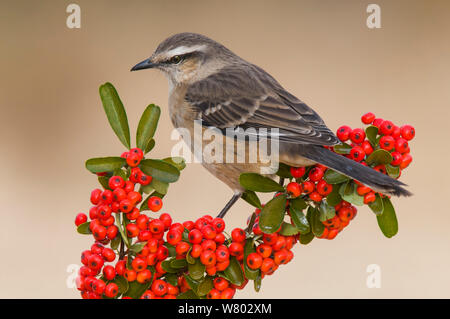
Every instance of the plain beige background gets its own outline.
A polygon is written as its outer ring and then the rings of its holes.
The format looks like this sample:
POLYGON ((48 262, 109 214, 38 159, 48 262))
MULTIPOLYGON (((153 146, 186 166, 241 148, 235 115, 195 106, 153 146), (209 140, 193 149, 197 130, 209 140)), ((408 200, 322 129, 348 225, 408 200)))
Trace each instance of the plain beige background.
MULTIPOLYGON (((382 8, 382 29, 370 30, 365 25, 367 1, 76 1, 81 7, 81 29, 67 29, 66 22, 68 1, 0 1, 0 95, 1 181, 0 185, 1 229, 0 298, 78 298, 78 292, 66 287, 68 265, 78 264, 81 251, 90 245, 91 239, 77 234, 73 222, 76 213, 89 209, 89 194, 97 179, 84 169, 84 161, 90 157, 120 154, 123 148, 111 131, 104 115, 97 92, 100 84, 109 81, 116 86, 127 108, 132 133, 145 106, 153 102, 163 107, 153 157, 167 157, 174 142, 168 138, 172 128, 167 114, 167 80, 155 71, 128 72, 132 66, 150 55, 158 43, 171 34, 186 31, 203 33, 224 44, 239 55, 264 68, 292 92, 317 110, 334 131, 341 124, 358 125, 362 112, 372 111, 399 124, 410 123, 416 127, 417 135, 411 146, 414 162, 401 178, 415 195, 410 198, 394 199, 401 229, 394 239, 385 239, 378 228, 374 215, 363 207, 352 224, 333 241, 316 240, 307 246, 296 246, 294 260, 263 281, 262 290, 258 295, 250 286, 236 296, 252 298, 360 298, 449 298, 450 264, 448 217, 449 174, 446 165, 448 157, 450 82, 450 3, 446 1, 376 1, 382 8), (368 289, 366 267, 374 263, 381 267, 381 289, 368 289)), ((231 191, 197 164, 191 164, 183 171, 180 181, 172 186, 163 208, 180 221, 207 213, 216 214, 231 195, 231 191)), ((228 228, 243 225, 252 210, 245 202, 239 202, 227 216, 228 228)))

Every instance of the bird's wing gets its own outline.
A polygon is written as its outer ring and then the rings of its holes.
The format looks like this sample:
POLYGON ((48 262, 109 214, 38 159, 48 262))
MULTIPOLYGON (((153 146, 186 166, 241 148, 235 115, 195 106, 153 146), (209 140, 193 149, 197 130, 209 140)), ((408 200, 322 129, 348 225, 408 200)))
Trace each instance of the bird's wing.
POLYGON ((244 129, 253 128, 258 132, 261 127, 269 129, 278 128, 280 141, 295 143, 301 143, 321 145, 334 145, 338 143, 338 139, 314 110, 281 87, 276 80, 260 68, 250 64, 227 67, 191 85, 187 91, 185 97, 186 101, 194 107, 198 113, 198 119, 202 120, 204 126, 212 126, 223 130, 234 127, 240 127, 244 129))

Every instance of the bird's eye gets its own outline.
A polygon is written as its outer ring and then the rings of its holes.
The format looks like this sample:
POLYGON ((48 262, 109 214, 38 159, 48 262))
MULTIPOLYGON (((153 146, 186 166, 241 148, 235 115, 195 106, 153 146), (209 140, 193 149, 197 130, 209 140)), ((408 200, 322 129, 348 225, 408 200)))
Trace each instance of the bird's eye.
POLYGON ((181 56, 177 55, 173 57, 168 61, 172 64, 177 64, 181 62, 182 58, 181 56))

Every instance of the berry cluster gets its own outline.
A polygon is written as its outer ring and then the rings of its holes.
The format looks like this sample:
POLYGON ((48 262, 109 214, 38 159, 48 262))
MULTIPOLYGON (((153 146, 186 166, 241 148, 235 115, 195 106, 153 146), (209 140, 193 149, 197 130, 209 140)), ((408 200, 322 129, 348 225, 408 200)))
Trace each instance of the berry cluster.
MULTIPOLYGON (((236 291, 245 287, 249 281, 253 281, 255 290, 259 291, 263 277, 272 274, 282 265, 291 261, 294 255, 292 249, 297 242, 306 245, 316 238, 334 239, 357 214, 356 206, 368 205, 376 215, 380 228, 385 236, 392 237, 398 232, 395 212, 388 196, 374 192, 366 186, 322 165, 300 168, 280 165, 279 175, 282 182, 278 183, 267 177, 252 173, 242 173, 239 180, 244 190, 243 199, 257 208, 247 220, 247 229, 234 228, 229 236, 225 231, 225 220, 208 215, 181 223, 172 221, 172 217, 166 213, 154 216, 161 208, 170 183, 177 180, 185 164, 174 158, 159 160, 143 158, 155 145, 153 138, 160 112, 159 106, 149 105, 141 118, 136 136, 138 148, 130 148, 129 133, 125 110, 113 86, 107 83, 99 88, 103 105, 115 133, 128 150, 119 157, 94 158, 86 161, 86 168, 97 175, 103 189, 93 189, 90 197, 91 207, 88 215, 81 213, 76 216, 75 223, 79 233, 93 236, 94 242, 90 248, 81 253, 81 267, 76 282, 82 298, 162 299, 189 298, 229 299, 234 297, 236 291), (273 198, 265 204, 261 204, 256 192, 274 192, 273 198), (110 120, 121 113, 120 125, 110 120), (286 177, 290 181, 284 186, 286 177)), ((414 128, 408 125, 397 127, 392 122, 378 119, 370 112, 361 117, 364 124, 372 124, 364 130, 343 126, 336 132, 342 143, 331 150, 396 178, 412 161, 408 143, 414 136, 414 128)))

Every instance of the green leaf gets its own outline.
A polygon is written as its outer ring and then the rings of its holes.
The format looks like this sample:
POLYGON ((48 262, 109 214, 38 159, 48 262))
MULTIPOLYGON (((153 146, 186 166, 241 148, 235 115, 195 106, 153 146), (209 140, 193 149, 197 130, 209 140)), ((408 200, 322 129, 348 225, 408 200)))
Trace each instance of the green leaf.
POLYGON ((192 278, 188 274, 184 274, 186 281, 191 289, 197 294, 198 284, 199 286, 200 281, 192 278))
POLYGON ((180 174, 179 170, 174 166, 162 160, 146 159, 141 161, 140 165, 139 165, 141 169, 145 174, 150 175, 160 181, 168 183, 176 182, 179 178, 180 174))
POLYGON ((190 264, 195 264, 195 258, 192 257, 190 253, 191 253, 192 247, 192 245, 186 255, 186 261, 190 264))
POLYGON ((120 236, 116 236, 111 242, 111 249, 116 250, 117 250, 120 244, 121 238, 120 236))
POLYGON ((349 181, 346 183, 342 184, 342 186, 340 186, 339 193, 342 198, 343 199, 355 205, 359 206, 363 206, 364 204, 364 197, 359 195, 356 190, 357 188, 357 184, 352 182, 354 181, 349 181))
POLYGON ((152 185, 148 184, 149 185, 142 185, 140 186, 140 190, 139 190, 141 193, 148 194, 154 191, 154 187, 153 189, 152 185))
POLYGON ((170 284, 174 286, 177 286, 178 284, 178 276, 175 274, 170 273, 166 273, 165 276, 166 281, 170 284))
POLYGON ((166 242, 163 245, 168 249, 169 253, 169 257, 174 257, 178 254, 176 254, 176 250, 175 246, 172 245, 166 242))
POLYGON ((384 207, 382 215, 377 215, 378 224, 381 230, 386 237, 390 238, 397 234, 398 230, 398 223, 394 208, 389 198, 385 197, 383 199, 383 205, 384 207))
POLYGON ((77 227, 77 232, 81 234, 92 234, 92 233, 89 227, 90 226, 90 222, 86 222, 81 224, 77 227))
POLYGON ((276 174, 278 176, 282 178, 286 178, 290 179, 293 178, 293 177, 290 172, 290 166, 287 165, 283 163, 279 163, 279 168, 276 174))
POLYGON ((195 280, 200 280, 204 275, 206 267, 201 263, 199 258, 195 258, 195 263, 193 264, 188 263, 188 272, 191 278, 195 280))
POLYGON ((370 125, 372 126, 367 127, 365 131, 366 135, 367 138, 373 147, 374 147, 377 145, 377 141, 378 129, 376 126, 370 125))
POLYGON ((323 233, 325 227, 321 221, 320 218, 320 214, 318 210, 318 209, 311 208, 311 226, 313 234, 317 237, 320 237, 323 233))
POLYGON ((256 292, 259 292, 261 288, 261 284, 262 280, 261 274, 260 273, 254 281, 254 288, 256 292))
POLYGON ((256 173, 244 173, 240 175, 239 180, 240 184, 247 190, 258 192, 269 192, 284 191, 284 188, 276 182, 270 178, 260 175, 256 173))
POLYGON ((304 234, 300 234, 299 237, 299 242, 304 245, 306 245, 310 243, 314 238, 315 237, 312 231, 311 232, 304 234))
POLYGON ((144 247, 147 243, 148 242, 138 242, 140 243, 136 243, 130 246, 129 249, 130 250, 136 253, 140 253, 144 247))
POLYGON ((128 122, 126 113, 124 107, 114 86, 110 83, 106 83, 100 86, 99 91, 103 106, 109 122, 113 130, 117 136, 124 146, 130 149, 130 134, 128 122))
POLYGON ((149 186, 159 193, 166 195, 169 187, 169 183, 164 182, 160 181, 155 178, 152 178, 152 180, 150 184, 146 186, 149 186))
POLYGON ((246 190, 242 195, 242 199, 244 200, 251 205, 257 208, 261 209, 262 207, 261 202, 257 195, 254 191, 246 190))
POLYGON ((245 277, 249 279, 250 280, 255 280, 259 273, 259 269, 254 270, 247 266, 247 258, 249 254, 256 252, 256 250, 254 246, 254 242, 252 238, 250 238, 245 241, 244 250, 244 261, 243 259, 244 271, 245 277))
POLYGON ((292 199, 289 201, 290 205, 290 207, 296 209, 297 211, 301 211, 305 209, 308 205, 306 203, 302 198, 298 197, 293 199, 292 199))
POLYGON ((227 279, 233 284, 237 286, 241 286, 243 284, 244 280, 244 275, 240 265, 236 258, 233 256, 234 257, 230 257, 230 263, 228 267, 223 272, 227 279))
POLYGON ((343 182, 348 181, 350 178, 342 174, 331 169, 327 169, 324 175, 324 180, 329 184, 339 184, 343 182))
POLYGON ((118 157, 102 157, 100 158, 92 158, 87 160, 85 164, 86 168, 91 172, 94 173, 111 172, 122 167, 126 164, 126 160, 124 158, 118 157))
POLYGON ((206 276, 199 284, 197 290, 197 294, 200 296, 204 296, 208 294, 213 288, 213 281, 211 277, 210 276, 206 276))
POLYGON ((338 204, 342 201, 342 198, 339 192, 341 185, 333 185, 333 189, 331 193, 326 198, 328 205, 332 206, 336 206, 338 204))
POLYGON ((353 148, 351 146, 345 143, 341 143, 343 144, 340 144, 333 146, 334 151, 339 154, 346 154, 344 155, 350 154, 350 150, 353 148))
POLYGON ((135 280, 135 281, 129 283, 129 288, 124 295, 130 297, 134 299, 139 299, 143 294, 149 287, 150 286, 150 282, 143 284, 141 284, 135 280))
POLYGON ((98 176, 98 180, 101 186, 106 190, 106 189, 110 189, 109 186, 109 177, 105 176, 98 176))
POLYGON ((385 164, 386 171, 389 176, 395 179, 399 177, 400 175, 400 168, 397 166, 393 166, 389 164, 387 164, 386 166, 385 164))
POLYGON ((125 294, 128 290, 129 288, 129 284, 128 282, 124 277, 117 275, 113 281, 111 282, 113 282, 118 286, 120 295, 121 294, 125 294))
POLYGON ((152 150, 154 148, 155 144, 155 140, 153 139, 151 139, 148 143, 144 151, 144 154, 146 154, 152 150))
POLYGON ((173 259, 167 259, 161 262, 161 267, 168 273, 176 273, 180 270, 173 268, 171 265, 171 261, 172 263, 173 259))
POLYGON ((291 236, 295 235, 299 233, 299 231, 296 226, 293 225, 285 222, 283 222, 282 225, 281 229, 280 234, 284 236, 291 236))
POLYGON ((184 292, 179 294, 176 298, 179 299, 201 299, 192 291, 194 290, 188 290, 184 292))
POLYGON ((156 130, 161 111, 158 105, 150 104, 144 111, 140 119, 137 130, 136 137, 136 144, 139 149, 145 150, 150 141, 153 137, 156 130))
POLYGON ((274 197, 274 198, 268 202, 266 204, 262 209, 260 214, 259 225, 260 229, 265 233, 273 233, 279 230, 280 227, 284 218, 286 207, 287 196, 284 194, 274 197))
POLYGON ((169 157, 162 160, 176 167, 179 171, 183 170, 186 166, 185 159, 182 157, 169 157))
POLYGON ((382 214, 384 209, 383 201, 379 194, 376 194, 376 198, 374 202, 373 202, 368 205, 371 209, 377 216, 382 214))
POLYGON ((322 201, 319 206, 319 218, 321 222, 325 221, 334 217, 336 212, 334 206, 332 206, 328 205, 326 201, 322 201))
POLYGON ((367 157, 366 162, 369 165, 378 165, 383 164, 385 165, 391 163, 393 158, 391 154, 387 151, 383 149, 378 149, 374 151, 367 157))
POLYGON ((170 266, 175 269, 182 269, 186 267, 187 266, 187 262, 186 259, 174 259, 170 261, 170 266))
POLYGON ((297 228, 301 234, 306 234, 310 232, 311 231, 309 222, 308 221, 306 217, 302 211, 298 210, 291 205, 290 210, 290 214, 292 221, 297 228))

